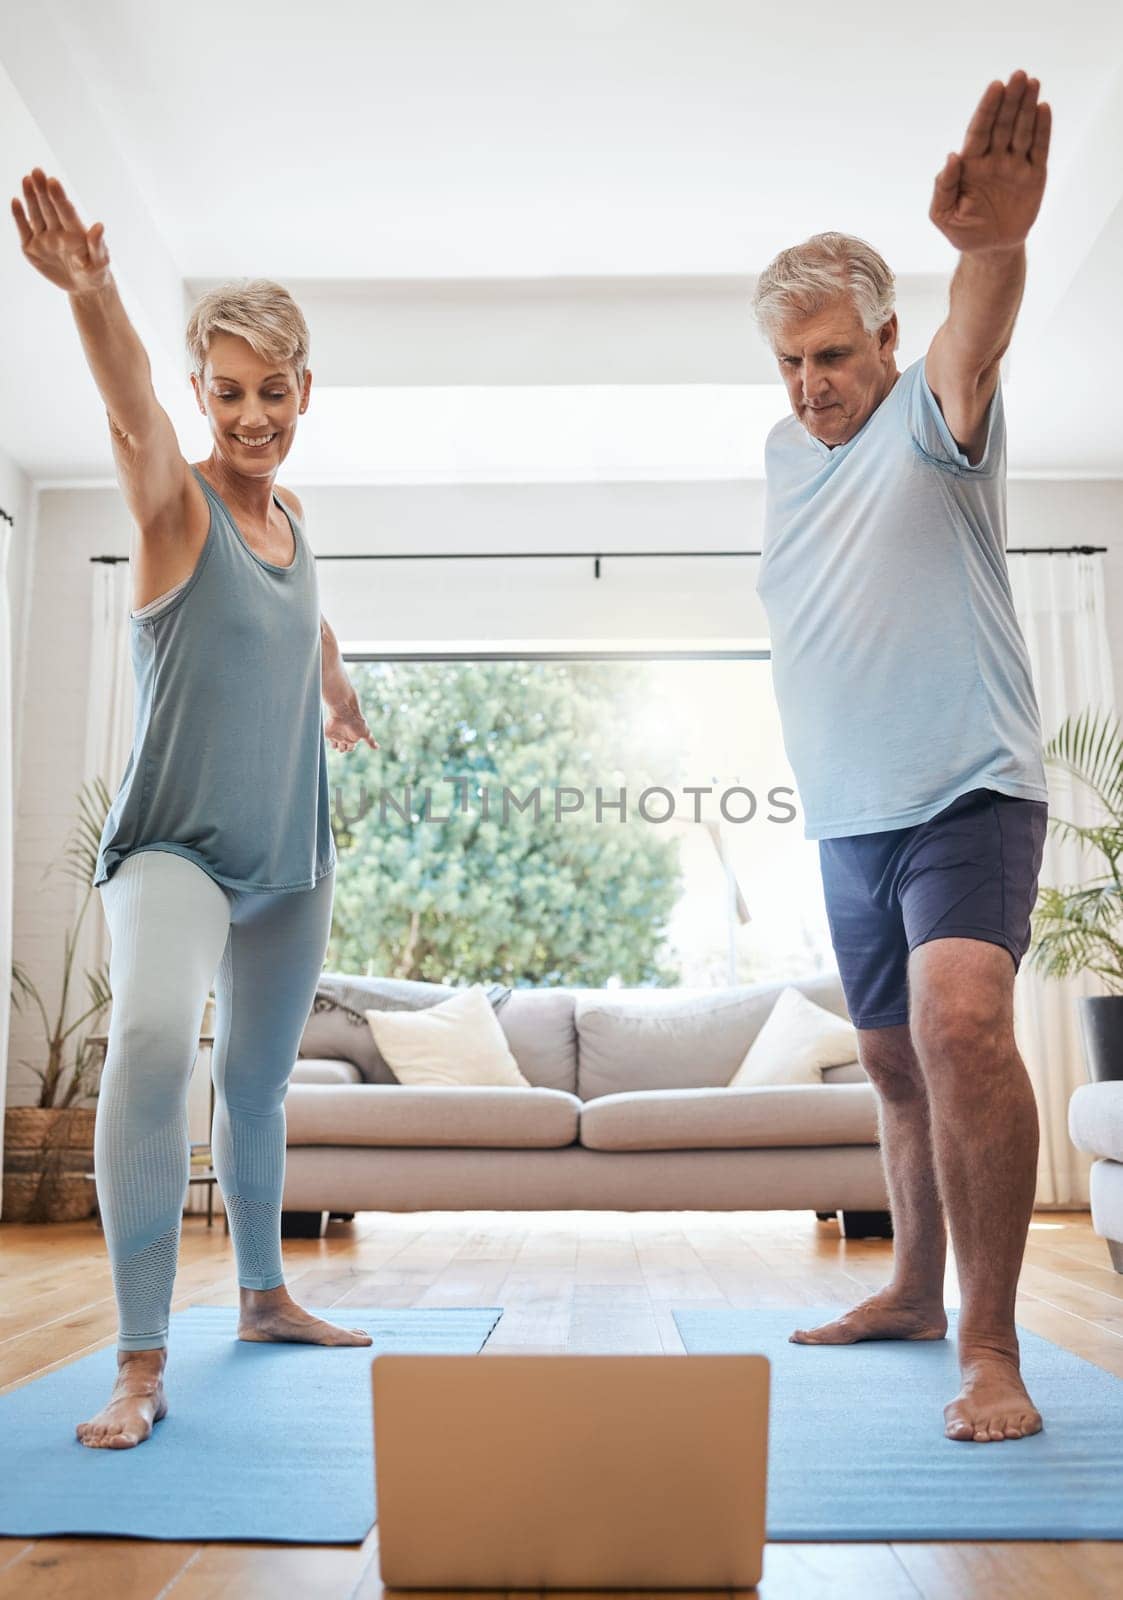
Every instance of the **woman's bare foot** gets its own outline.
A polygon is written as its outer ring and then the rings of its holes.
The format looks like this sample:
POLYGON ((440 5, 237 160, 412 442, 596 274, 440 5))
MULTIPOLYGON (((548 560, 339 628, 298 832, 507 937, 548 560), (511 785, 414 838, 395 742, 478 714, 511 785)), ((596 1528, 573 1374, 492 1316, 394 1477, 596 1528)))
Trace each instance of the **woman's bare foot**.
POLYGON ((802 1344, 847 1344, 868 1340, 931 1340, 944 1338, 947 1331, 946 1311, 940 1301, 924 1302, 904 1298, 888 1286, 835 1320, 812 1330, 798 1330, 789 1336, 789 1341, 802 1344))
POLYGON ((373 1341, 364 1330, 345 1329, 314 1317, 292 1300, 284 1286, 269 1290, 240 1289, 241 1298, 238 1337, 242 1340, 260 1342, 296 1342, 332 1346, 370 1346, 373 1341))
POLYGON ((960 1362, 963 1385, 959 1396, 945 1408, 945 1434, 950 1439, 968 1442, 995 1442, 1032 1435, 1042 1430, 1042 1418, 1032 1403, 1021 1377, 1017 1354, 1000 1353, 992 1347, 975 1347, 961 1343, 960 1362))
POLYGON ((82 1444, 92 1448, 124 1449, 133 1447, 149 1438, 155 1424, 167 1414, 167 1404, 162 1380, 166 1361, 166 1348, 148 1350, 118 1352, 118 1373, 113 1392, 107 1405, 93 1418, 77 1425, 76 1434, 82 1444))

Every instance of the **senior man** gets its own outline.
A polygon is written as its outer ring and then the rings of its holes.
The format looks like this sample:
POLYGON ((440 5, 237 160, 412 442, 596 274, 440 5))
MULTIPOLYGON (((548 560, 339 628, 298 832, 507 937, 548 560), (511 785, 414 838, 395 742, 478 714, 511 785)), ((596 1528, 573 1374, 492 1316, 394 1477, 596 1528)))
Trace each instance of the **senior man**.
POLYGON ((899 372, 892 272, 864 241, 828 232, 780 254, 759 279, 753 309, 778 361, 793 412, 773 429, 766 444, 767 512, 758 590, 770 621, 775 683, 785 742, 804 806, 807 836, 819 842, 828 920, 863 1065, 876 1090, 895 1237, 892 1282, 835 1322, 791 1335, 797 1344, 943 1338, 948 1330, 943 1300, 947 1214, 962 1290, 957 1342, 963 1389, 944 1411, 947 1438, 982 1443, 1036 1434, 1043 1423, 1022 1382, 1013 1307, 1035 1190, 1038 1131, 1035 1101, 1013 1034, 1013 979, 1026 948, 1048 815, 1040 722, 1025 645, 1014 614, 1005 559, 1005 440, 999 364, 1011 338, 1025 283, 1025 241, 1043 198, 1051 118, 1036 81, 1020 71, 989 86, 972 118, 961 154, 950 154, 936 181, 929 218, 961 253, 951 285, 949 312, 923 359, 899 372))

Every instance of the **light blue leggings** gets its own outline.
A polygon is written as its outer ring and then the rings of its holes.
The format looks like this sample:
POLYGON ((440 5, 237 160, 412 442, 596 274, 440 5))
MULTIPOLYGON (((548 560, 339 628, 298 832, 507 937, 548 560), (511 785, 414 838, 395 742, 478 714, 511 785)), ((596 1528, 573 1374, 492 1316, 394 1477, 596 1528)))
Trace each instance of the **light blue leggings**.
POLYGON ((119 1315, 119 1349, 138 1350, 165 1346, 189 1164, 187 1093, 205 1001, 213 982, 216 996, 213 1072, 216 1098, 211 1150, 230 1222, 240 1285, 261 1290, 281 1286, 280 1214, 285 1155, 284 1094, 315 993, 330 934, 334 872, 306 891, 252 892, 222 887, 196 864, 169 851, 145 850, 129 855, 99 891, 111 938, 110 977, 113 1008, 96 1118, 95 1159, 99 1204, 113 1272, 119 1315))

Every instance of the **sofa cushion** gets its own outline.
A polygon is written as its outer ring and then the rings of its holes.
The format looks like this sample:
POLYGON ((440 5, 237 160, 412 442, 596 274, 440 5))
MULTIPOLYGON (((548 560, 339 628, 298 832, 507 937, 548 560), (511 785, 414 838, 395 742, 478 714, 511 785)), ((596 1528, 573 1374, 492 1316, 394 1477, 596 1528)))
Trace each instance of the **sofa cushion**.
POLYGON ((288 1145, 553 1148, 574 1144, 577 1138, 580 1101, 573 1095, 551 1089, 498 1086, 427 1086, 351 1084, 343 1086, 293 1085, 285 1100, 288 1145))
POLYGON ((1098 1157, 1123 1163, 1123 1079, 1084 1084, 1074 1091, 1069 1101, 1068 1120, 1070 1137, 1077 1148, 1098 1157))
MULTIPOLYGON (((626 991, 580 991, 577 996, 578 1070, 577 1091, 585 1102, 606 1094, 666 1088, 706 1088, 727 1086, 786 984, 772 983, 719 989, 693 989, 626 991)), ((843 1016, 847 1014, 837 973, 795 981, 794 987, 821 1005, 843 1016)))
POLYGON ((524 1076, 532 1085, 559 1089, 575 1095, 577 1091, 577 1038, 575 1020, 575 998, 572 990, 515 988, 497 1015, 511 1050, 524 1076))
POLYGON ((583 1107, 580 1120, 580 1143, 590 1149, 622 1151, 868 1145, 879 1143, 874 1087, 866 1083, 830 1086, 805 1084, 736 1089, 730 1087, 627 1092, 600 1096, 583 1107))
POLYGON ((792 985, 781 991, 769 1015, 729 1083, 729 1087, 750 1087, 771 1084, 821 1083, 824 1069, 857 1060, 858 1048, 856 1031, 849 1021, 818 1005, 792 985))
POLYGON ((328 1084, 344 1084, 363 1082, 362 1076, 358 1069, 351 1061, 337 1058, 326 1059, 302 1058, 295 1063, 289 1083, 328 1084))
POLYGON ((380 1051, 401 1083, 412 1086, 485 1085, 531 1087, 518 1067, 483 987, 476 984, 436 1005, 412 1012, 383 1012, 367 1009, 366 1017, 380 1051))
POLYGON ((823 1068, 822 1081, 826 1083, 848 1083, 869 1082, 868 1076, 864 1069, 858 1061, 852 1061, 840 1066, 823 1068))
MULTIPOLYGON (((299 1056, 319 1059, 336 1058, 353 1062, 366 1082, 394 1084, 398 1081, 376 1046, 364 1014, 367 1008, 390 1011, 424 1009, 461 992, 454 987, 412 980, 331 973, 321 973, 311 1013, 305 1025, 299 1049, 299 1056)), ((488 996, 496 1010, 507 1002, 512 990, 501 984, 488 985, 488 996)))

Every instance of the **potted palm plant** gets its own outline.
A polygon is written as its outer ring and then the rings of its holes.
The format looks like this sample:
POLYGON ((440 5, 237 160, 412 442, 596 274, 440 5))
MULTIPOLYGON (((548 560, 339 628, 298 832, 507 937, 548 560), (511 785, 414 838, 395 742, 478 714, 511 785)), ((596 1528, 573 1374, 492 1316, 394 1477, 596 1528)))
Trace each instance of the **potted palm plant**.
POLYGON ((18 962, 12 966, 12 1004, 21 1013, 26 1005, 37 1009, 43 1030, 43 1056, 40 1062, 24 1062, 39 1080, 40 1092, 36 1105, 8 1108, 4 1124, 3 1216, 8 1221, 65 1221, 89 1216, 94 1208, 94 1192, 85 1175, 91 1170, 95 1111, 78 1103, 97 1093, 98 1053, 89 1047, 89 1034, 95 1032, 111 1001, 107 967, 85 975, 89 1002, 76 1020, 67 1021, 78 935, 93 892, 93 878, 102 827, 111 802, 104 784, 97 778, 80 790, 78 818, 64 846, 64 871, 87 888, 74 928, 64 935, 64 955, 58 1006, 52 1018, 37 986, 18 962))
POLYGON ((1046 762, 1071 774, 1098 798, 1104 820, 1086 826, 1051 817, 1050 824, 1061 836, 1078 840, 1084 848, 1103 859, 1101 870, 1088 882, 1068 888, 1042 887, 1033 918, 1032 963, 1047 976, 1063 978, 1086 971, 1097 975, 1109 993, 1078 998, 1086 1063, 1091 1081, 1123 1078, 1123 740, 1118 717, 1086 711, 1067 719, 1045 749, 1046 762))

